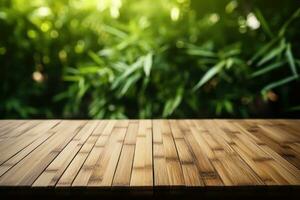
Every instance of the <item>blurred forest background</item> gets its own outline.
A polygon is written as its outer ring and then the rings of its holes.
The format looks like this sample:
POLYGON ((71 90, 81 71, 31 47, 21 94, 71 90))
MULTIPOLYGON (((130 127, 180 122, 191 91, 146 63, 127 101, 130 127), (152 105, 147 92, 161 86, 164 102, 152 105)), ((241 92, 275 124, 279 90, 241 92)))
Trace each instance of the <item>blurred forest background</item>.
POLYGON ((294 0, 128 0, 0 0, 0 118, 189 118, 249 118, 253 117, 266 118, 299 118, 300 108, 300 1, 294 0))

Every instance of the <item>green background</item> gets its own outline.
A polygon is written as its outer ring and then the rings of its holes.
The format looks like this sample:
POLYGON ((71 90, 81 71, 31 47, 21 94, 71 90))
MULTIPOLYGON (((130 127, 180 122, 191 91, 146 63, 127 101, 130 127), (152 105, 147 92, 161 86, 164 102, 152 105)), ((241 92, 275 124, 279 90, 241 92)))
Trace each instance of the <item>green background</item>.
POLYGON ((264 118, 298 118, 300 111, 300 90, 298 73, 300 69, 300 2, 295 0, 232 0, 138 0, 0 0, 0 118, 7 118, 218 118, 249 118, 253 117, 264 118))

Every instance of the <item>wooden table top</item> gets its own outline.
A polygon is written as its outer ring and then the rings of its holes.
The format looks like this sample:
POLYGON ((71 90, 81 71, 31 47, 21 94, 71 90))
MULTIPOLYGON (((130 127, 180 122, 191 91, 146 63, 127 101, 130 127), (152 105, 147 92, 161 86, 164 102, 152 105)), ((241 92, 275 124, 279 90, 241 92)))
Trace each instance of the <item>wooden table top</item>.
POLYGON ((151 189, 157 187, 184 187, 266 185, 300 185, 300 120, 0 120, 0 186, 63 187, 86 186, 97 186, 105 188, 122 187, 142 187, 151 189))

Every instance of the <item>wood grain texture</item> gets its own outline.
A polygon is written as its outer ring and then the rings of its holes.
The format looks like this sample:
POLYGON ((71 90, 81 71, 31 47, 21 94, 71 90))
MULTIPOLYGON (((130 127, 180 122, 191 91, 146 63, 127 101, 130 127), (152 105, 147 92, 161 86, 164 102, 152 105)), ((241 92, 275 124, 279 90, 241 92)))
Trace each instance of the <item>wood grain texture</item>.
POLYGON ((124 188, 140 188, 149 189, 165 187, 174 189, 179 188, 214 186, 237 186, 300 185, 300 120, 256 120, 251 120, 0 120, 0 186, 10 187, 19 186, 42 187, 77 187, 124 188))
POLYGON ((152 143, 152 121, 150 120, 140 120, 139 123, 138 131, 137 135, 135 151, 133 163, 132 170, 130 185, 130 186, 145 187, 149 187, 153 186, 153 174, 152 143))

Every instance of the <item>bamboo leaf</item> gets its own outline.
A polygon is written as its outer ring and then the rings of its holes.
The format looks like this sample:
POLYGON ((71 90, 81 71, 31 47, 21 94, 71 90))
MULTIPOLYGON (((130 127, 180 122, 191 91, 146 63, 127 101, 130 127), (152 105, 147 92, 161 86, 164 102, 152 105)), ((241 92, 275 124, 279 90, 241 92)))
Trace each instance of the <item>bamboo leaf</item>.
POLYGON ((124 86, 123 87, 119 95, 117 96, 120 97, 124 96, 132 85, 138 81, 138 80, 141 76, 140 74, 136 74, 132 76, 127 79, 124 86))
POLYGON ((235 49, 225 49, 225 52, 224 50, 219 53, 221 58, 227 58, 239 55, 241 51, 240 48, 235 47, 235 49))
POLYGON ((205 57, 209 57, 213 58, 217 57, 217 54, 211 51, 206 50, 202 49, 188 49, 187 52, 190 55, 205 57))
POLYGON ((232 58, 228 58, 226 61, 226 69, 230 69, 233 65, 234 64, 234 60, 232 58))
POLYGON ((64 99, 68 98, 68 91, 64 92, 58 94, 53 97, 53 101, 56 102, 60 101, 64 99))
POLYGON ((73 75, 75 76, 69 75, 67 75, 63 77, 63 80, 66 81, 74 82, 78 82, 83 78, 81 76, 77 76, 73 75))
POLYGON ((65 69, 65 73, 67 74, 71 73, 69 74, 74 74, 75 75, 79 73, 79 70, 76 68, 70 67, 66 67, 65 69))
POLYGON ((88 54, 89 56, 96 64, 101 66, 105 64, 104 63, 102 59, 101 59, 99 55, 98 55, 94 52, 93 51, 89 51, 88 54))
POLYGON ((265 67, 264 68, 257 71, 251 74, 251 76, 252 78, 263 75, 264 74, 268 72, 276 69, 280 67, 286 63, 286 61, 282 61, 282 62, 273 63, 265 67))
POLYGON ((300 8, 298 8, 293 14, 284 24, 281 28, 278 34, 279 36, 283 36, 285 33, 288 27, 296 18, 300 17, 300 8))
POLYGON ((195 91, 201 87, 206 83, 213 77, 226 65, 226 61, 222 61, 220 62, 216 65, 214 66, 206 72, 206 73, 195 86, 194 85, 193 91, 195 91))
POLYGON ((98 66, 83 66, 79 67, 79 70, 81 74, 91 74, 98 73, 98 72, 100 69, 100 67, 98 66))
POLYGON ((232 105, 231 101, 227 100, 224 102, 224 106, 227 112, 231 114, 233 113, 233 103, 232 105))
POLYGON ((182 100, 182 96, 183 90, 182 88, 179 88, 176 93, 176 97, 174 99, 170 99, 166 102, 163 112, 163 117, 166 117, 171 115, 180 104, 182 100))
POLYGON ((278 47, 274 49, 260 60, 257 65, 258 66, 260 66, 271 60, 277 56, 282 53, 282 52, 286 47, 287 46, 283 43, 281 43, 278 47))
POLYGON ((88 89, 89 88, 89 84, 86 83, 84 78, 81 78, 78 83, 78 87, 79 89, 77 95, 77 99, 81 99, 84 95, 88 89))
POLYGON ((290 42, 287 46, 286 50, 286 54, 285 54, 287 58, 289 64, 292 72, 294 75, 295 76, 297 77, 298 75, 295 62, 291 49, 291 45, 290 42))
POLYGON ((286 78, 285 78, 275 82, 269 84, 263 88, 262 92, 265 92, 280 86, 288 83, 292 81, 297 79, 297 77, 295 76, 291 76, 286 78))
POLYGON ((254 54, 254 56, 250 59, 249 63, 251 64, 255 61, 260 57, 266 53, 266 52, 270 50, 270 49, 280 38, 281 37, 277 37, 273 39, 268 43, 258 50, 256 54, 254 54))
POLYGON ((102 27, 105 32, 109 33, 118 37, 122 39, 126 38, 127 36, 128 35, 124 32, 114 27, 107 25, 103 25, 102 27))
POLYGON ((144 57, 140 57, 137 61, 128 67, 119 77, 115 79, 111 87, 113 89, 114 89, 119 86, 119 84, 123 81, 130 75, 141 68, 142 66, 143 68, 144 57))
POLYGON ((263 15, 259 9, 255 9, 255 14, 258 19, 260 22, 262 26, 262 27, 267 34, 268 34, 271 39, 272 37, 273 39, 274 35, 271 30, 268 24, 263 15))

